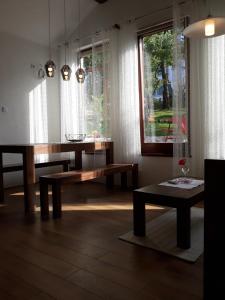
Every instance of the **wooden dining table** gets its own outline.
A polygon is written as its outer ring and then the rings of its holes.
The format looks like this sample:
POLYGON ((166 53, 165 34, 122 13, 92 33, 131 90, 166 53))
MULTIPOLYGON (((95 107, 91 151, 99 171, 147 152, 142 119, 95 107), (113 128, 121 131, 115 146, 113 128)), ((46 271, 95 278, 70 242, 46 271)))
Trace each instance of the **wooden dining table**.
POLYGON ((24 187, 24 200, 25 214, 33 214, 34 210, 35 196, 35 155, 42 154, 47 154, 69 152, 74 152, 75 156, 75 169, 77 170, 82 169, 82 152, 93 153, 96 151, 105 151, 106 164, 110 164, 113 163, 113 141, 95 141, 93 142, 61 143, 30 144, 0 144, 0 203, 4 199, 3 174, 2 170, 3 164, 3 153, 9 153, 22 154, 23 175, 24 187))

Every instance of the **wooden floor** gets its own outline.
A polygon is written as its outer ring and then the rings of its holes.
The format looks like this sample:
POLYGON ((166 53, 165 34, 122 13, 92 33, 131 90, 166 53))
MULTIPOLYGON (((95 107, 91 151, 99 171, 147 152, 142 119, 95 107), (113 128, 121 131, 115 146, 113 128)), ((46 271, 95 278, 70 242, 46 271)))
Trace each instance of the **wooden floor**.
MULTIPOLYGON (((0 299, 43 300, 54 299, 73 300, 115 299, 140 300, 144 299, 155 300, 189 300, 202 299, 202 256, 194 265, 155 251, 130 244, 118 239, 118 236, 132 229, 132 192, 116 190, 109 192, 104 185, 96 183, 84 183, 64 188, 63 197, 65 201, 63 208, 63 217, 59 220, 40 222, 40 213, 38 207, 34 221, 23 219, 23 193, 21 188, 6 189, 6 205, 0 205, 0 299)), ((160 207, 148 206, 147 217, 154 217, 166 211, 160 207)))

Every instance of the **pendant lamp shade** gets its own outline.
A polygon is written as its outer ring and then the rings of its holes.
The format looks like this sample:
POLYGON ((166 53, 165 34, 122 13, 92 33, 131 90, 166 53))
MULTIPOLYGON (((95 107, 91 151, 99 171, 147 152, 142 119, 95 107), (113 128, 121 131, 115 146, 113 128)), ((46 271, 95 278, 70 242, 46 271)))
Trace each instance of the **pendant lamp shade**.
POLYGON ((51 78, 55 76, 54 75, 56 67, 55 63, 54 63, 51 59, 47 61, 45 65, 45 69, 47 76, 47 77, 51 78))
POLYGON ((61 68, 61 72, 63 80, 67 81, 70 80, 71 75, 72 71, 70 67, 68 66, 70 65, 65 65, 61 68))
POLYGON ((214 37, 225 34, 225 18, 223 17, 214 17, 208 16, 208 18, 199 21, 192 24, 185 28, 183 32, 184 36, 188 37, 189 38, 194 38, 198 39, 210 37, 214 37))
POLYGON ((85 71, 80 67, 79 67, 76 72, 76 76, 78 83, 83 83, 85 79, 85 71))
POLYGON ((49 59, 46 63, 45 65, 45 69, 47 77, 52 78, 54 77, 54 73, 55 73, 56 66, 51 57, 52 57, 51 44, 51 32, 50 28, 51 22, 50 3, 50 0, 48 0, 48 14, 49 30, 49 59))

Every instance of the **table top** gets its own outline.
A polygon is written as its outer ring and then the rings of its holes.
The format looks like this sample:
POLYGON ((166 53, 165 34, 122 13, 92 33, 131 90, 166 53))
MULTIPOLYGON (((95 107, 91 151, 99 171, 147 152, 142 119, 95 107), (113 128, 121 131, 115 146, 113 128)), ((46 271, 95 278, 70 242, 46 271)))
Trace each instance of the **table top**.
POLYGON ((64 143, 48 143, 26 144, 0 144, 0 152, 5 153, 22 153, 28 149, 33 149, 34 153, 34 154, 55 153, 63 152, 78 151, 86 150, 87 151, 95 151, 108 149, 112 147, 113 143, 112 141, 96 141, 94 142, 78 142, 74 143, 70 142, 64 143))
POLYGON ((137 189, 133 191, 135 197, 141 200, 142 198, 146 203, 172 207, 176 207, 191 206, 203 200, 204 190, 204 184, 192 189, 186 190, 188 189, 183 189, 175 187, 163 186, 164 185, 152 184, 154 185, 145 186, 141 188, 137 189))
POLYGON ((175 187, 165 186, 157 184, 152 184, 154 185, 145 186, 141 188, 135 190, 135 192, 141 193, 158 195, 178 198, 183 198, 185 199, 190 198, 202 192, 204 192, 204 184, 203 184, 192 189, 183 189, 175 187))

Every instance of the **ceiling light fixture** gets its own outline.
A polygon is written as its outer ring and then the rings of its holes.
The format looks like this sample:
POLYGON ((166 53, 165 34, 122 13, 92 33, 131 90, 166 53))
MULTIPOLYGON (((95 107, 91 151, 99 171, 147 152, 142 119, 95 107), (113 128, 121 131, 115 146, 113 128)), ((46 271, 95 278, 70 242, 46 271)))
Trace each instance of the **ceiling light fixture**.
POLYGON ((68 64, 67 66, 66 59, 66 51, 68 46, 68 42, 66 40, 67 35, 66 18, 66 0, 64 0, 64 30, 65 46, 65 65, 63 65, 62 69, 61 67, 61 72, 63 80, 67 81, 70 80, 71 75, 72 71, 70 67, 69 66, 68 64))
MULTIPOLYGON (((211 13, 209 12, 207 18, 196 22, 186 27, 183 32, 184 36, 188 37, 189 38, 194 38, 199 39, 204 38, 213 37, 225 34, 225 18, 223 17, 212 17, 211 13)), ((207 6, 210 12, 209 6, 208 2, 205 0, 203 2, 207 10, 207 6)))
POLYGON ((83 83, 85 79, 85 72, 84 70, 81 66, 81 59, 80 42, 80 0, 78 0, 78 23, 79 21, 78 26, 78 68, 76 72, 76 76, 78 83, 83 83))
POLYGON ((48 77, 52 78, 54 77, 54 73, 56 68, 56 66, 52 59, 51 41, 51 35, 50 28, 51 22, 50 5, 50 0, 48 0, 48 11, 49 27, 49 59, 46 63, 45 66, 45 70, 48 77))

